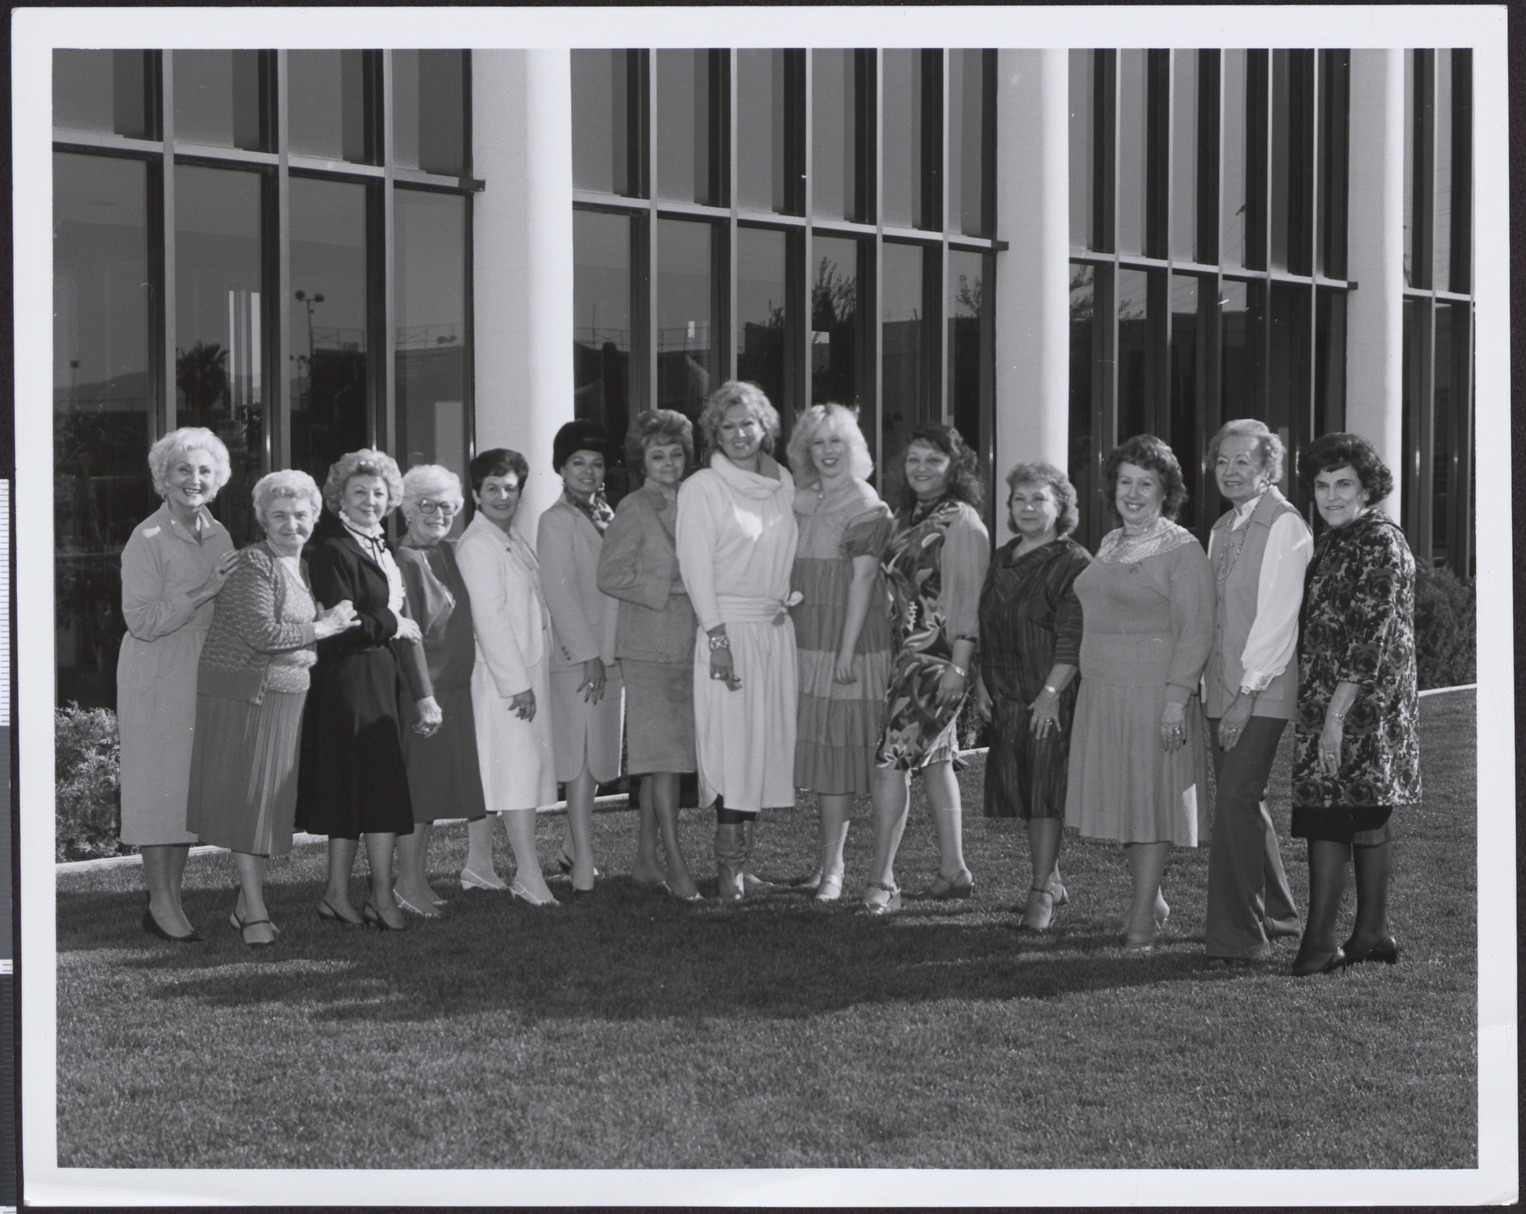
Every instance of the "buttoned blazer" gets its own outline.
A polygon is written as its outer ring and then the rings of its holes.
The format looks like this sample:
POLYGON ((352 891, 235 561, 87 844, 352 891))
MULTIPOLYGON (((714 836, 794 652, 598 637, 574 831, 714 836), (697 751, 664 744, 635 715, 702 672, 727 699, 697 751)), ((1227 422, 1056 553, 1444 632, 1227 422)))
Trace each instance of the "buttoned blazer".
POLYGON ((684 664, 692 661, 697 622, 680 576, 673 527, 676 516, 676 503, 665 521, 662 514, 663 498, 660 488, 648 485, 623 498, 605 534, 598 567, 598 586, 606 594, 619 599, 614 653, 618 658, 684 664))
POLYGON ((550 666, 552 671, 571 669, 594 657, 613 665, 619 602, 599 590, 597 575, 603 537, 589 518, 563 498, 540 515, 537 537, 537 554, 541 569, 541 583, 552 626, 553 641, 550 666))
POLYGON ((500 698, 509 699, 532 687, 531 668, 546 659, 548 624, 537 559, 522 534, 507 535, 480 513, 475 516, 456 544, 455 557, 471 602, 477 661, 486 667, 500 698))

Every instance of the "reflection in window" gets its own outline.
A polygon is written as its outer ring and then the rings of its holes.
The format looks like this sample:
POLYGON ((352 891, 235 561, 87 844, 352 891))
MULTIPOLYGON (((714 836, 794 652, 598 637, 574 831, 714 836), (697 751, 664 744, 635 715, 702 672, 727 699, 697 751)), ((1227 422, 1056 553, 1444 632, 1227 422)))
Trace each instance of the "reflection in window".
POLYGON ((861 335, 860 275, 859 271, 860 245, 854 240, 816 236, 812 242, 813 267, 812 271, 810 352, 811 364, 811 405, 830 402, 861 407, 863 398, 860 358, 864 345, 861 335))
POLYGON ((1252 316, 1251 293, 1255 288, 1243 282, 1224 280, 1220 284, 1221 380, 1220 416, 1223 420, 1257 415, 1259 399, 1255 386, 1257 360, 1255 356, 1257 329, 1252 316))
MULTIPOLYGON (((1212 498, 1205 499, 1202 453, 1199 441, 1199 313, 1202 284, 1213 281, 1190 275, 1172 274, 1169 281, 1170 336, 1169 341, 1169 415, 1168 432, 1162 436, 1171 447, 1181 467, 1188 490, 1188 499, 1176 521, 1190 529, 1202 522, 1212 520, 1212 498)), ((1212 414, 1201 422, 1211 427, 1212 414)))
POLYGON ((1120 50, 1118 54, 1118 90, 1116 134, 1117 162, 1117 249, 1124 253, 1145 254, 1147 115, 1147 52, 1142 50, 1120 50))
POLYGON ((619 438, 629 426, 629 384, 631 348, 630 267, 631 220, 624 216, 577 209, 574 213, 573 250, 575 416, 599 422, 613 438, 619 438))
POLYGON ((233 476, 219 498, 218 516, 239 546, 261 537, 253 516, 249 491, 267 466, 265 455, 265 397, 262 370, 263 312, 260 178, 257 174, 182 165, 175 166, 175 244, 176 252, 175 379, 177 424, 203 426, 217 434, 228 448, 233 476))
POLYGON ((1171 145, 1171 255, 1178 260, 1196 260, 1198 165, 1199 161, 1198 118, 1198 51, 1176 50, 1171 53, 1173 98, 1171 145))
POLYGON ((440 463, 465 478, 470 434, 466 379, 470 362, 469 333, 466 323, 466 199, 458 195, 399 189, 395 194, 394 227, 395 394, 398 422, 397 460, 404 469, 416 463, 440 463))
POLYGON ((658 406, 677 410, 697 419, 705 397, 718 383, 718 353, 712 341, 711 271, 713 228, 707 223, 658 220, 656 340, 658 367, 658 406))
POLYGON ((736 51, 736 141, 736 166, 738 201, 742 208, 786 214, 800 213, 796 200, 799 169, 795 166, 800 137, 794 128, 799 106, 794 96, 799 72, 790 70, 793 51, 744 49, 736 51))
POLYGON ((737 230, 736 301, 737 378, 757 383, 782 414, 785 395, 786 278, 785 271, 786 241, 784 232, 742 227, 737 230))
MULTIPOLYGON (((1431 533, 1429 538, 1432 558, 1445 562, 1448 552, 1449 524, 1452 508, 1452 434, 1454 411, 1459 405, 1465 407, 1465 398, 1453 392, 1453 305, 1438 302, 1434 310, 1434 324, 1432 418, 1429 437, 1431 482, 1429 496, 1431 504, 1431 533)), ((1437 52, 1437 92, 1439 108, 1441 93, 1441 61, 1450 58, 1445 52, 1437 52)), ((1437 230, 1439 242, 1442 226, 1438 221, 1437 230)), ((1438 165, 1440 165, 1440 141, 1438 136, 1438 165)), ((1445 282, 1438 272, 1437 282, 1445 282)))
POLYGON ((151 81, 149 52, 134 50, 60 50, 53 50, 52 118, 54 128, 113 134, 141 140, 158 137, 149 127, 151 81))
POLYGON ((357 163, 377 163, 379 159, 373 152, 374 141, 366 107, 366 53, 358 50, 292 50, 287 55, 288 138, 291 152, 357 163))
POLYGON ((639 168, 633 162, 632 115, 642 103, 639 66, 643 53, 620 49, 573 50, 571 54, 573 149, 573 175, 575 188, 601 191, 624 196, 639 196, 639 168))
POLYGON ((469 172, 470 164, 465 135, 466 87, 466 52, 459 50, 397 50, 392 52, 393 150, 397 166, 445 175, 459 175, 469 172))
POLYGON ((903 227, 930 227, 934 221, 928 196, 927 167, 923 158, 927 151, 924 127, 924 76, 922 51, 898 49, 882 51, 883 70, 881 132, 882 175, 881 192, 884 224, 903 227))
POLYGON ((1320 250, 1317 271, 1328 277, 1343 278, 1347 275, 1347 259, 1349 144, 1349 50, 1324 50, 1319 53, 1320 83, 1319 127, 1316 135, 1319 153, 1318 173, 1320 250))
POLYGON ((294 297, 290 305, 291 384, 291 454, 293 466, 309 472, 321 484, 330 464, 344 453, 369 444, 370 434, 367 336, 366 187, 359 184, 294 177, 290 178, 290 246, 294 297))
POLYGON ((1404 93, 1403 238, 1405 285, 1410 287, 1421 285, 1415 275, 1415 204, 1416 200, 1415 153, 1418 134, 1415 119, 1416 97, 1416 50, 1409 49, 1403 52, 1404 70, 1404 93))
POLYGON ((994 115, 994 104, 987 105, 986 52, 981 50, 950 50, 948 57, 949 70, 948 93, 948 226, 951 230, 974 236, 991 236, 992 224, 986 203, 984 145, 988 135, 987 127, 994 115))
POLYGON ((1247 205, 1246 150, 1248 137, 1246 105, 1247 87, 1247 52, 1243 50, 1224 50, 1222 58, 1222 80, 1223 114, 1220 145, 1222 149, 1220 188, 1222 201, 1220 258, 1223 265, 1245 266, 1247 205))
POLYGON ((1343 291, 1321 290, 1317 292, 1314 358, 1314 431, 1312 437, 1346 430, 1346 389, 1347 297, 1343 291))
POLYGON ((866 220, 862 179, 864 141, 867 136, 859 104, 858 56, 853 50, 819 49, 810 51, 812 80, 812 211, 816 217, 859 221, 866 220))
POLYGON ((1148 275, 1145 271, 1120 269, 1117 275, 1117 400, 1118 434, 1120 441, 1151 429, 1155 412, 1154 345, 1150 339, 1147 293, 1148 275))
POLYGON ((115 707, 115 668, 122 631, 119 554, 132 529, 158 507, 145 460, 156 427, 151 424, 152 362, 150 354, 146 164, 135 160, 55 154, 53 164, 54 245, 53 330, 54 515, 57 676, 57 700, 115 707))
POLYGON ((1452 52, 1445 50, 1433 52, 1434 62, 1434 189, 1431 213, 1432 249, 1432 275, 1430 282, 1437 290, 1447 290, 1450 284, 1451 268, 1452 189, 1453 179, 1452 146, 1453 124, 1452 52))
POLYGON ((982 381, 990 382, 994 353, 984 344, 983 320, 988 316, 992 303, 988 290, 987 258, 983 254, 951 250, 948 255, 948 298, 945 305, 947 320, 948 410, 955 426, 970 443, 980 449, 988 435, 982 435, 982 381))
POLYGON ((172 52, 175 138, 183 142, 258 151, 271 151, 271 131, 266 120, 269 109, 266 103, 268 77, 262 52, 247 50, 177 50, 172 52))
POLYGON ((1302 432, 1308 401, 1310 348, 1307 339, 1310 303, 1308 290, 1301 286, 1274 282, 1270 288, 1270 319, 1267 358, 1269 367, 1276 371, 1269 376, 1267 407, 1263 420, 1292 448, 1298 448, 1311 437, 1302 432))
POLYGON ((1070 245, 1075 248, 1094 248, 1093 216, 1095 181, 1093 155, 1093 98, 1096 51, 1073 49, 1069 51, 1069 113, 1070 245))
POLYGON ((1068 474, 1076 490, 1081 513, 1080 530, 1077 539, 1093 549, 1103 533, 1095 506, 1098 490, 1096 474, 1099 463, 1093 417, 1093 378, 1094 368, 1095 266, 1088 264, 1070 263, 1069 312, 1070 316, 1069 433, 1068 474))
POLYGON ((891 460, 904 449, 910 429, 923 420, 937 420, 937 411, 927 397, 928 350, 934 335, 929 333, 924 304, 924 254, 921 247, 886 242, 882 250, 881 312, 882 330, 882 406, 881 431, 884 459, 891 460))
POLYGON ((656 52, 657 72, 657 191, 658 197, 711 205, 725 205, 721 131, 727 119, 718 91, 720 77, 710 50, 660 50, 656 52))

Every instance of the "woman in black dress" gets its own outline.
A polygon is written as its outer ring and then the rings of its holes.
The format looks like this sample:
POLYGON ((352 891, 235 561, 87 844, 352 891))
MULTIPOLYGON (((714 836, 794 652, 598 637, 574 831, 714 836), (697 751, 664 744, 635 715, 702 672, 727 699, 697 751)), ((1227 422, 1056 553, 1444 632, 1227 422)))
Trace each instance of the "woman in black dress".
POLYGON ((379 451, 364 448, 341 457, 329 470, 323 492, 327 507, 307 551, 312 590, 320 605, 351 601, 360 627, 318 643, 318 655, 305 708, 299 767, 296 827, 329 837, 328 882, 317 910, 321 918, 400 931, 407 925, 393 895, 392 860, 396 837, 413 832, 412 808, 402 746, 403 698, 423 693, 420 626, 406 615, 404 579, 382 528, 382 520, 402 499, 402 480, 395 461, 379 451), (359 914, 350 899, 349 879, 360 837, 365 835, 372 888, 359 914))
POLYGON ((1073 590, 1074 579, 1091 561, 1084 548, 1069 538, 1078 521, 1075 489, 1064 472, 1045 462, 1016 464, 1007 475, 1009 520, 1016 536, 994 554, 981 595, 979 622, 982 687, 992 715, 984 799, 986 816, 1026 818, 1033 872, 1021 926, 1040 932, 1050 927, 1055 907, 1067 901, 1057 866, 1063 828, 1069 746, 1082 628, 1081 606, 1073 590))

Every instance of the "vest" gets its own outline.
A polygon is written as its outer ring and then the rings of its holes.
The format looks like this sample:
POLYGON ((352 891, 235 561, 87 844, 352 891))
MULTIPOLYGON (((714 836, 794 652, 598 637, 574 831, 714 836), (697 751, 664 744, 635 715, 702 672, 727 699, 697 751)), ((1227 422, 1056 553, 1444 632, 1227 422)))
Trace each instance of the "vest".
MULTIPOLYGON (((1298 514, 1274 486, 1268 488, 1244 525, 1245 536, 1238 559, 1221 581, 1222 564, 1232 552, 1234 509, 1214 523, 1212 543, 1216 590, 1214 639, 1204 676, 1204 712, 1210 718, 1219 718, 1238 692, 1245 674, 1240 660, 1256 614, 1261 568, 1268 536, 1273 523, 1284 513, 1298 514)), ((1257 695, 1253 712, 1255 716, 1289 720, 1293 719, 1297 694, 1296 658, 1257 695)))

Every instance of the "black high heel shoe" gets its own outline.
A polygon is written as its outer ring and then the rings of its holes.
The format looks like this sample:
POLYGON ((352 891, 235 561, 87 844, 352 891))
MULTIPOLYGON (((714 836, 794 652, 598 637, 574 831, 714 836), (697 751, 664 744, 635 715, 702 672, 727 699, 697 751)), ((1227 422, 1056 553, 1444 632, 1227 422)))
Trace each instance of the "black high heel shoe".
POLYGON ((1341 947, 1345 957, 1344 965, 1349 966, 1367 962, 1380 962, 1391 965, 1397 964, 1401 950, 1399 944, 1392 935, 1388 935, 1366 950, 1354 950, 1349 942, 1341 947))
POLYGON ((323 920, 350 927, 361 926, 363 921, 358 919, 351 919, 339 912, 325 898, 320 900, 317 910, 318 917, 323 920))
POLYGON ((1311 976, 1338 972, 1348 964, 1348 958, 1342 948, 1337 947, 1334 952, 1325 956, 1318 954, 1305 955, 1301 953, 1294 961, 1291 970, 1292 976, 1311 976))
POLYGON ((162 927, 154 917, 151 908, 145 909, 142 921, 143 928, 151 934, 163 940, 175 943, 186 943, 199 942, 201 938, 195 930, 187 935, 177 936, 170 933, 162 927))
POLYGON ((363 920, 366 925, 385 931, 404 931, 408 926, 406 920, 396 925, 388 922, 373 903, 367 901, 364 905, 362 911, 363 920))

